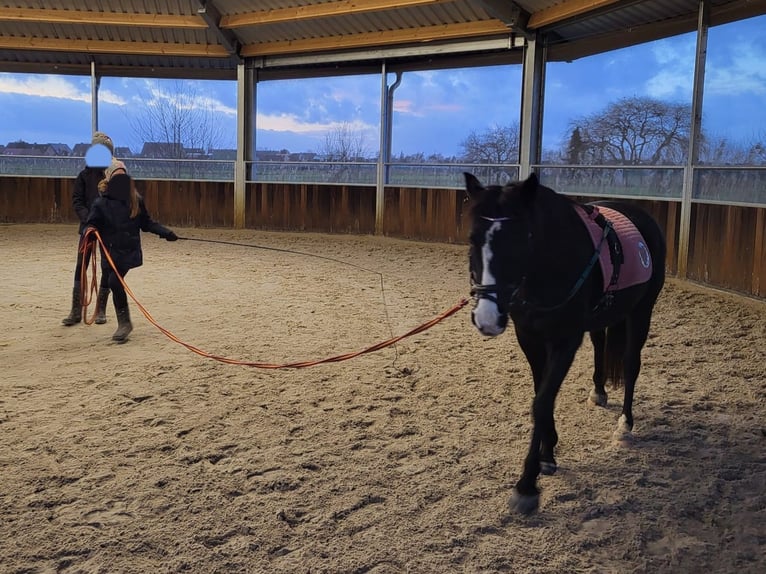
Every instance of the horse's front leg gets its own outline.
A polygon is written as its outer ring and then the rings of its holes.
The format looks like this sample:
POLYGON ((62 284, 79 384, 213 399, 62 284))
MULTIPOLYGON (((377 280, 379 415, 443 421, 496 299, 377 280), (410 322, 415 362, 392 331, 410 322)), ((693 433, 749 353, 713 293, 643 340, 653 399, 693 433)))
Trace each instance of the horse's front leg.
POLYGON ((555 472, 555 463, 552 451, 558 438, 555 430, 554 415, 555 400, 561 385, 570 367, 582 339, 581 336, 546 343, 547 359, 544 371, 532 405, 533 429, 529 450, 526 457, 522 474, 516 485, 510 503, 511 509, 529 515, 539 507, 539 490, 537 486, 537 477, 541 473, 543 456, 552 461, 552 467, 548 466, 549 473, 555 472))
MULTIPOLYGON (((545 341, 539 334, 527 332, 517 328, 516 333, 521 348, 530 366, 533 378, 535 397, 540 392, 547 363, 547 351, 545 341)), ((557 469, 554 453, 558 438, 552 418, 548 434, 540 437, 539 442, 540 460, 540 473, 547 475, 553 475, 557 469)))

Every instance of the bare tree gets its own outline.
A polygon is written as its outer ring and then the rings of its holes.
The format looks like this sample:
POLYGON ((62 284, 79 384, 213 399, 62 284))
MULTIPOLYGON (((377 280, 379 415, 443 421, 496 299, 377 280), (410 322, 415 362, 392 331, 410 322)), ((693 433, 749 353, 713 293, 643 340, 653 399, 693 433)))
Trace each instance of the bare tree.
POLYGON ((359 179, 363 178, 362 172, 364 168, 360 166, 348 165, 352 162, 358 162, 365 161, 369 153, 365 143, 365 138, 363 133, 348 122, 342 122, 326 134, 323 148, 318 152, 329 162, 338 162, 325 171, 329 173, 329 181, 336 182, 350 181, 355 178, 359 179))
POLYGON ((460 143, 463 153, 463 161, 478 164, 490 164, 483 171, 482 175, 485 181, 499 184, 503 184, 515 176, 515 168, 504 167, 519 163, 520 141, 520 131, 518 122, 514 122, 506 126, 494 126, 482 132, 472 131, 465 140, 460 143))
POLYGON ((577 149, 575 154, 581 163, 599 164, 644 165, 673 164, 682 163, 687 154, 691 119, 691 112, 689 104, 676 104, 645 97, 622 98, 608 105, 603 111, 574 120, 570 126, 572 137, 577 139, 577 149))
POLYGON ((348 122, 342 122, 333 129, 325 134, 325 138, 324 145, 320 152, 325 157, 327 161, 342 162, 364 161, 369 152, 366 146, 364 135, 360 130, 354 128, 352 124, 348 122))
POLYGON ((470 163, 489 164, 516 164, 519 160, 520 136, 519 123, 515 122, 507 126, 495 126, 483 132, 471 132, 467 138, 460 144, 463 150, 464 160, 470 163))
MULTIPOLYGON (((139 96, 144 105, 128 110, 128 120, 136 138, 143 144, 151 143, 158 144, 163 157, 167 159, 186 159, 191 152, 195 157, 200 153, 205 154, 214 148, 219 147, 224 135, 223 123, 211 100, 198 94, 196 87, 192 82, 177 81, 169 83, 162 83, 158 81, 139 96)), ((179 170, 180 166, 176 164, 175 171, 179 170)))

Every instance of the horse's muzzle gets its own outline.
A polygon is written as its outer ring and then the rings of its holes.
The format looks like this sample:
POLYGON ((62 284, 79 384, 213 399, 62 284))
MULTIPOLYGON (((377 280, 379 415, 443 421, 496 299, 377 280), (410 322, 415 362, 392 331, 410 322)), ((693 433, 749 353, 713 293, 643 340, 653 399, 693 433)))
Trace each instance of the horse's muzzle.
POLYGON ((508 314, 500 310, 496 297, 482 296, 484 297, 476 297, 476 304, 474 308, 471 312, 471 319, 473 324, 484 336, 493 337, 502 334, 506 329, 508 322, 508 314))

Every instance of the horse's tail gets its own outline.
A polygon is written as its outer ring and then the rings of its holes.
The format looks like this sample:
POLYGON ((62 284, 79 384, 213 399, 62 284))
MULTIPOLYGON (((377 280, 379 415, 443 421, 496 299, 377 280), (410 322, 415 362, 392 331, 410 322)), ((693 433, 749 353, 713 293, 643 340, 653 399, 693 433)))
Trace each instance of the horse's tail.
POLYGON ((627 325, 625 319, 607 328, 606 333, 606 341, 604 353, 604 369, 605 381, 615 387, 624 387, 624 355, 626 347, 627 333, 627 325))

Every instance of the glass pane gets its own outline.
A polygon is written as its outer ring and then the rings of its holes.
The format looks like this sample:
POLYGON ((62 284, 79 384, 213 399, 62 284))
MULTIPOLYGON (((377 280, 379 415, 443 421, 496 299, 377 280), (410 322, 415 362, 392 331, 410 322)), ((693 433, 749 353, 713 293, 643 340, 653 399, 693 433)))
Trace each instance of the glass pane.
POLYGON ((696 32, 566 62, 552 62, 547 65, 543 137, 544 159, 545 163, 611 165, 680 165, 686 161, 690 126, 696 32))
POLYGON ((380 75, 364 75, 263 81, 257 84, 256 147, 256 160, 284 162, 337 161, 344 162, 377 160, 379 145, 380 103, 380 75))
POLYGON ((587 196, 672 198, 681 199, 684 171, 682 167, 671 168, 601 167, 579 166, 575 168, 546 165, 536 170, 542 183, 558 192, 574 195, 587 196))
MULTIPOLYGON (((522 70, 519 64, 487 67, 403 72, 400 85, 394 91, 394 105, 391 161, 398 163, 446 163, 455 162, 517 164, 522 70)), ((394 76, 389 74, 389 85, 393 84, 394 76)))
POLYGON ((766 165, 766 109, 764 102, 766 91, 766 15, 711 28, 709 29, 702 119, 704 136, 700 151, 700 163, 720 165, 766 165))
POLYGON ((766 205, 766 168, 717 169, 699 168, 695 170, 693 194, 693 199, 717 202, 727 202, 766 205))

